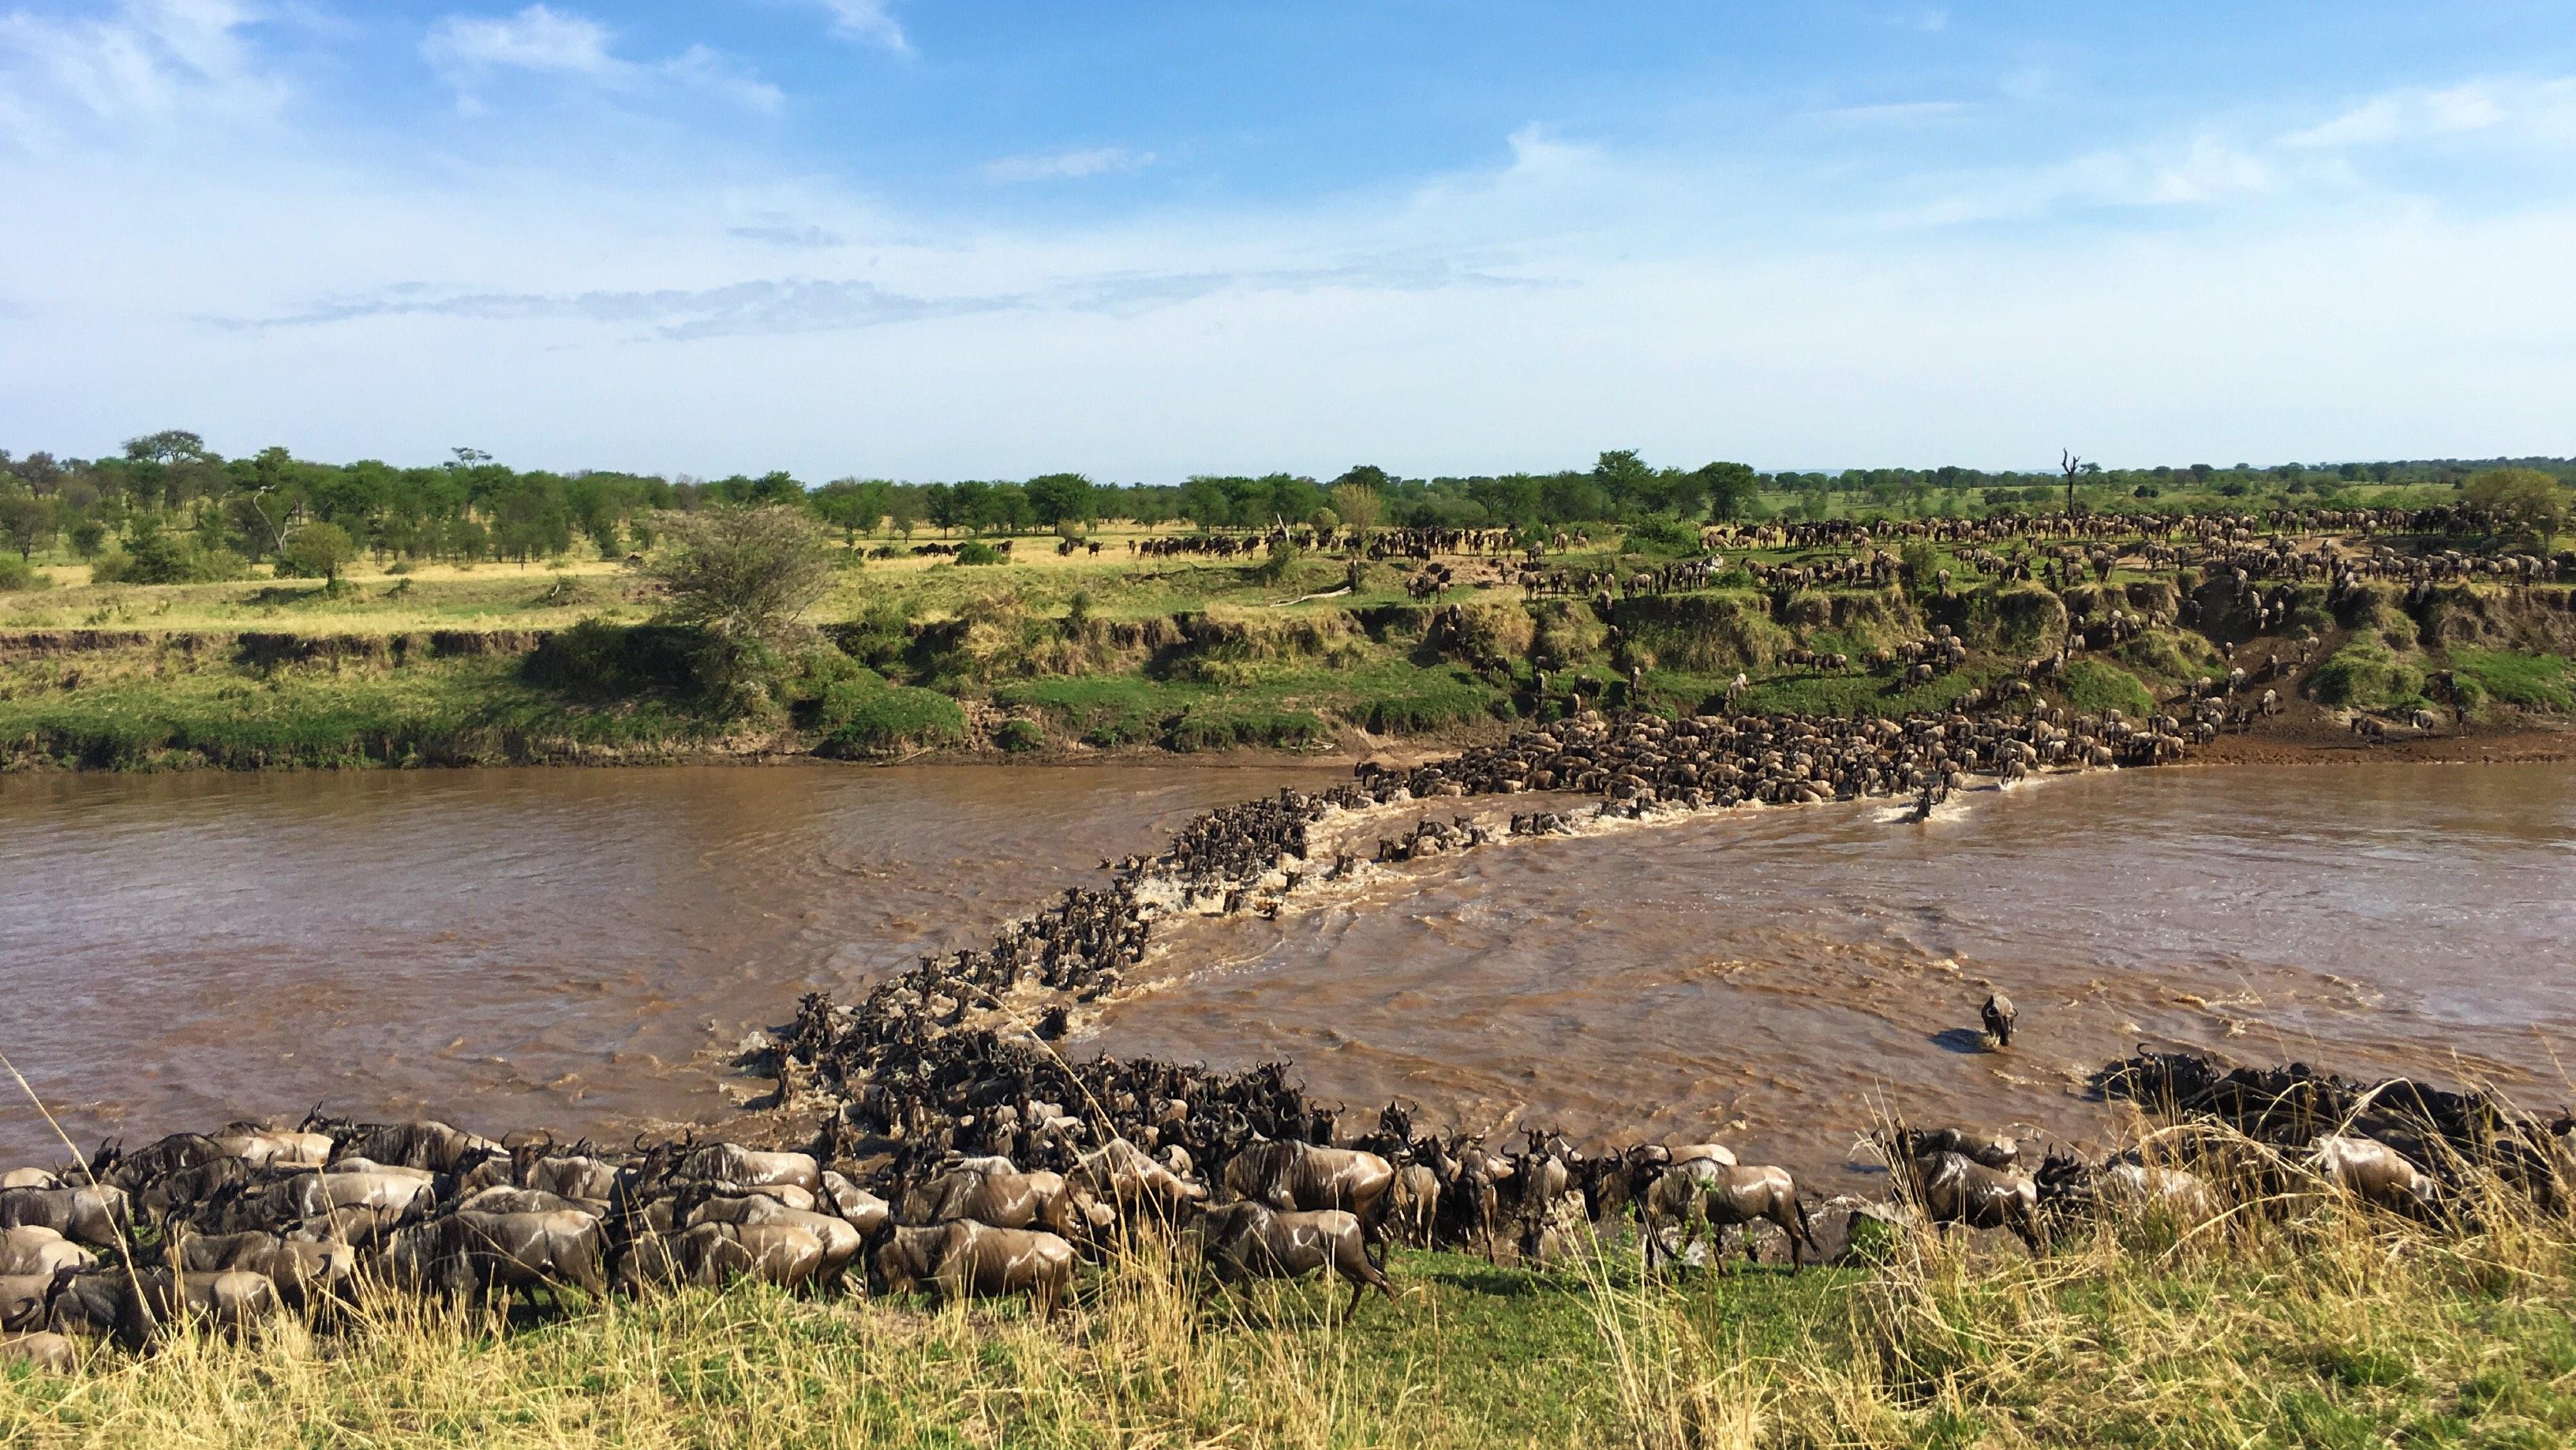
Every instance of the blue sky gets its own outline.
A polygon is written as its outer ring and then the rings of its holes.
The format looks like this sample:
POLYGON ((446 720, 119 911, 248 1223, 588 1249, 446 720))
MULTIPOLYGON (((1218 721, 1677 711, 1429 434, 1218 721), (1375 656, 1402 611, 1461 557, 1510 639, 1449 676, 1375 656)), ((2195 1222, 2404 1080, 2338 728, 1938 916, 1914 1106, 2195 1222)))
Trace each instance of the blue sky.
POLYGON ((957 0, 727 0, 466 5, 305 0, 0 1, 0 444, 90 454, 152 427, 195 427, 228 452, 281 442, 311 456, 424 460, 469 443, 526 466, 959 478, 1074 468, 1119 481, 1282 467, 1328 475, 1363 460, 1414 473, 1561 467, 1613 446, 1688 465, 1727 456, 1770 467, 2048 464, 2063 445, 2115 463, 2576 452, 2576 5, 1743 5, 962 3, 957 0))

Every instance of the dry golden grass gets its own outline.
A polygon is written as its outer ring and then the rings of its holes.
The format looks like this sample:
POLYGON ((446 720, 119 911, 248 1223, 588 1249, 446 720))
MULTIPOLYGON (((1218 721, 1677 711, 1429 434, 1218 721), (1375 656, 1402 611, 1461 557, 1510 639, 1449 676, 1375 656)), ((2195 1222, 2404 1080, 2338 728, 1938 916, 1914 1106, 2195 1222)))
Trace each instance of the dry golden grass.
POLYGON ((1917 1233, 1895 1238, 1871 1270, 1708 1272, 1642 1285, 1625 1250, 1541 1276, 1442 1253, 1398 1256, 1403 1301, 1339 1318, 1340 1292, 1304 1286, 1213 1298, 1153 1252, 1100 1272, 1065 1316, 1045 1324, 1008 1305, 946 1308, 798 1299, 763 1290, 687 1294, 506 1326, 490 1315, 387 1304, 328 1334, 287 1324, 245 1345, 189 1334, 139 1363, 102 1351, 78 1378, 0 1377, 0 1444, 176 1445, 1096 1445, 2177 1446, 2566 1445, 2576 1436, 2576 1243, 2567 1223, 2503 1195, 2480 1195, 2475 1227, 2455 1232, 2316 1196, 2273 1196, 2198 1232, 2147 1221, 2107 1226, 2036 1261, 2015 1248, 1917 1233))

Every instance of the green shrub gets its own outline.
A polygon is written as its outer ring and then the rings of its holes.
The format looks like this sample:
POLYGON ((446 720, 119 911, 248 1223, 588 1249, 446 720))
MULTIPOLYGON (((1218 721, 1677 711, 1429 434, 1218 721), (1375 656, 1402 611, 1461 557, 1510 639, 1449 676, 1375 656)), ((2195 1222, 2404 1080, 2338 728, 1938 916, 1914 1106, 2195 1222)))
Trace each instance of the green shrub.
POLYGON ((1700 551, 1702 541, 1697 529, 1674 518, 1657 515, 1640 519, 1626 529, 1623 547, 1632 551, 1665 555, 1695 554, 1700 551))
POLYGON ((1173 750, 1191 752, 1247 745, 1286 749, 1310 748, 1327 742, 1331 731, 1324 719, 1310 712, 1217 696, 1190 706, 1170 728, 1167 740, 1173 750))
POLYGON ((1291 575, 1303 553, 1292 539, 1282 536, 1271 539, 1264 560, 1256 571, 1263 584, 1275 586, 1291 575))
POLYGON ((528 655, 520 670, 525 681, 593 699, 624 698, 648 694, 683 695, 700 692, 699 641, 694 631, 674 626, 616 624, 592 616, 551 634, 528 655))
POLYGON ((954 557, 958 565, 997 565, 1003 560, 997 549, 982 540, 969 540, 959 546, 954 557))
POLYGON ((1037 750, 1045 744, 1044 730, 1036 721, 1023 718, 1014 718, 1004 722, 995 733, 994 742, 1002 749, 1016 753, 1037 750))
POLYGON ((863 669, 826 687, 816 705, 816 724, 824 736, 819 753, 844 758, 863 757, 907 748, 955 744, 965 738, 965 713, 954 700, 930 690, 890 684, 873 672, 863 669))
POLYGON ((2381 638, 2365 635, 2345 645, 2309 676, 2308 693, 2321 703, 2366 708, 2382 708, 2421 697, 2426 679, 2420 667, 2395 655, 2381 638))
POLYGON ((203 546, 192 536, 169 533, 149 520, 138 528, 125 550, 107 552, 93 564, 92 583, 161 584, 223 582, 246 577, 249 565, 228 548, 203 546))
POLYGON ((24 559, 13 554, 0 553, 0 593, 39 590, 50 586, 51 580, 48 576, 37 571, 24 559))
POLYGON ((2096 713, 2113 707, 2134 718, 2155 713, 2154 696, 2136 676, 2104 661, 2087 658, 2069 662, 2064 670, 2063 689, 2068 704, 2081 712, 2096 713))

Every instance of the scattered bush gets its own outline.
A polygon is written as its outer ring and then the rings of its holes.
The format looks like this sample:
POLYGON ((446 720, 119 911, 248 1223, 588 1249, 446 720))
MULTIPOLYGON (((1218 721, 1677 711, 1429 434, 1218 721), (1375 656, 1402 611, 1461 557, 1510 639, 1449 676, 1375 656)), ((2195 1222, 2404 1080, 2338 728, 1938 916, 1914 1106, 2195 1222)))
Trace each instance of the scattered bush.
POLYGON ((970 566, 995 565, 1002 562, 1002 556, 993 546, 981 540, 969 540, 957 547, 954 558, 957 564, 970 566))
POLYGON ((37 571, 25 560, 13 554, 0 554, 0 593, 30 591, 46 588, 51 584, 50 577, 37 571))
POLYGON ((2380 638, 2366 636, 2354 639, 2312 672, 2307 685, 2311 696, 2323 704, 2363 708, 2381 708, 2422 697, 2425 681, 2424 672, 2416 665, 2395 655, 2380 638))
POLYGON ((1625 532, 1624 547, 1631 551, 1668 555, 1697 554, 1701 548, 1701 539, 1697 529, 1676 519, 1663 516, 1647 516, 1630 525, 1625 532))
POLYGON ((995 744, 1001 749, 1015 753, 1032 751, 1042 748, 1045 742, 1044 728, 1036 721, 1024 718, 1013 718, 1004 722, 996 731, 994 736, 995 744))
POLYGON ((872 671, 863 669, 826 687, 816 707, 816 723, 824 736, 820 753, 841 758, 857 758, 910 748, 957 744, 965 737, 965 714, 957 702, 932 690, 890 684, 872 671))
POLYGON ((706 685, 699 672, 701 642, 694 631, 672 626, 617 624, 592 617, 550 634, 520 666, 523 680, 592 699, 630 698, 644 695, 691 696, 703 693, 706 685))
POLYGON ((2135 675, 2099 659, 2072 660, 2064 669, 2063 690, 2070 707, 2091 714, 2114 708, 2135 719, 2155 713, 2154 696, 2135 675))
POLYGON ((111 550, 94 561, 91 582, 146 585, 221 582, 240 579, 248 574, 248 564, 227 548, 205 546, 193 537, 169 533, 147 518, 122 551, 111 550))

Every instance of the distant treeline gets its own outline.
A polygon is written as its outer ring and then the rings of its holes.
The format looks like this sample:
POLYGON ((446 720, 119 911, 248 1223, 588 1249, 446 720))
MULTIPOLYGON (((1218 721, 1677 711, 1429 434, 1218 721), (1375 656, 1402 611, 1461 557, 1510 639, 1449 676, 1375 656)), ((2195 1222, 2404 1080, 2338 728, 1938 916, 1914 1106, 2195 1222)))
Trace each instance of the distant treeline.
MULTIPOLYGON (((1073 472, 1010 480, 920 483, 850 477, 815 485, 782 471, 709 480, 602 472, 519 471, 465 447, 439 465, 403 467, 372 460, 337 465, 298 459, 281 447, 226 460, 191 432, 169 430, 131 439, 118 457, 83 459, 0 450, 0 543, 23 558, 59 548, 99 564, 99 577, 154 583, 232 577, 253 561, 295 561, 287 539, 305 526, 324 523, 379 560, 528 561, 565 556, 584 542, 606 557, 651 547, 656 514, 722 503, 797 503, 848 538, 931 529, 993 533, 1082 528, 1107 519, 1228 529, 1299 525, 1506 527, 1530 531, 1596 522, 1725 520, 1862 511, 1911 516, 2065 507, 2069 480, 2062 472, 1994 472, 1954 467, 1763 473, 1741 462, 1658 468, 1631 451, 1603 452, 1589 469, 1468 477, 1402 478, 1365 464, 1328 480, 1289 474, 1194 477, 1177 484, 1103 483, 1073 472)), ((2109 468, 2079 464, 2072 501, 2091 508, 2181 508, 2187 498, 2287 498, 2328 505, 2366 485, 2453 489, 2479 470, 2509 463, 2576 480, 2576 459, 2539 459, 2109 468)))

